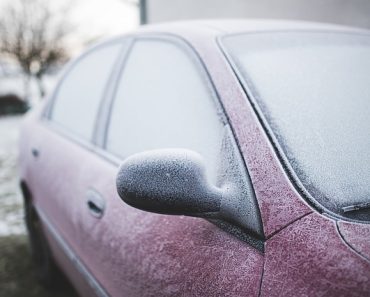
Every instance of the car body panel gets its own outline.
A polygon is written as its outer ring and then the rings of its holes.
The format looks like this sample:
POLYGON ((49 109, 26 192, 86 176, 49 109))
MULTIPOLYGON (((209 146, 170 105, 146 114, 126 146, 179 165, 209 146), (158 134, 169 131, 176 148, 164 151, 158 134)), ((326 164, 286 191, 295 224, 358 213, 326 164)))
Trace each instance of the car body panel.
POLYGON ((85 266, 81 264, 79 259, 54 227, 39 207, 37 211, 43 225, 43 230, 46 237, 47 237, 48 243, 51 249, 53 257, 58 265, 60 267, 80 296, 92 296, 105 297, 106 295, 98 293, 102 290, 96 282, 95 278, 91 277, 86 270, 85 266))
POLYGON ((370 224, 347 222, 341 221, 337 223, 339 231, 346 243, 359 253, 361 255, 366 258, 370 261, 370 224))
POLYGON ((343 242, 337 230, 335 222, 316 213, 312 213, 291 224, 275 236, 266 242, 266 260, 262 285, 261 296, 368 296, 370 289, 370 262, 359 256, 343 242))

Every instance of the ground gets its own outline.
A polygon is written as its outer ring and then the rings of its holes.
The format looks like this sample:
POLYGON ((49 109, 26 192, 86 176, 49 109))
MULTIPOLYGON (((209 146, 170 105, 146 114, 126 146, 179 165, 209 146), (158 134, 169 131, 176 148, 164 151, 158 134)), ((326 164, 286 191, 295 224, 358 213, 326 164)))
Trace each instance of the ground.
POLYGON ((0 219, 0 236, 17 235, 25 234, 25 228, 23 222, 22 200, 18 185, 17 170, 17 154, 18 132, 18 128, 20 121, 20 116, 15 117, 0 117, 0 219))
POLYGON ((21 195, 18 185, 17 166, 17 156, 18 130, 21 119, 20 115, 10 117, 0 117, 0 297, 68 297, 76 296, 70 287, 66 288, 61 292, 52 292, 48 291, 39 285, 34 274, 33 264, 30 256, 25 226, 23 222, 23 207, 21 195))

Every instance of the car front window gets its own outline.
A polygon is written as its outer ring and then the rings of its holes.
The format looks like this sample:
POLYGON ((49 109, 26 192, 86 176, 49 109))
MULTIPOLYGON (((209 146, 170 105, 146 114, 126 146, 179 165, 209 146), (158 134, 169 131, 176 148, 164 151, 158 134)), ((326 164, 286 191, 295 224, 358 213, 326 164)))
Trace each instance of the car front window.
POLYGON ((238 75, 247 89, 252 100, 281 152, 297 183, 304 188, 309 197, 332 212, 352 218, 368 220, 370 216, 368 207, 370 200, 370 37, 366 34, 334 33, 326 32, 310 32, 284 32, 245 34, 224 37, 222 43, 238 75))

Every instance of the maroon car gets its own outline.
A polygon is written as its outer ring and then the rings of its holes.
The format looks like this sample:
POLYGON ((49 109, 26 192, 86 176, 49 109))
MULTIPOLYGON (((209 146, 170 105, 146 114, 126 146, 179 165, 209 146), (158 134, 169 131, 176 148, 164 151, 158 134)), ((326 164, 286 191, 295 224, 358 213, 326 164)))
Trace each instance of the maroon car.
POLYGON ((55 90, 42 106, 28 115, 21 130, 20 179, 25 201, 26 217, 32 250, 41 280, 50 286, 58 280, 58 266, 83 296, 370 296, 370 119, 370 34, 363 30, 310 23, 253 21, 197 21, 145 27, 136 32, 94 46, 69 65, 55 90))

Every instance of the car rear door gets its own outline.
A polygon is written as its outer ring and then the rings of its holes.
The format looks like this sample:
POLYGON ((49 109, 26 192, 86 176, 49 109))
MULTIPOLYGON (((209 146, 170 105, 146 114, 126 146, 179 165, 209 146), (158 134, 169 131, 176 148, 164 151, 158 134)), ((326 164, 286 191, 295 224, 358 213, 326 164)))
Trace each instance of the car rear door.
MULTIPOLYGON (((90 169, 90 161, 88 157, 94 146, 93 142, 96 131, 96 124, 101 106, 112 71, 121 52, 122 44, 119 40, 104 45, 98 46, 77 59, 68 69, 57 87, 49 106, 47 114, 40 120, 40 125, 35 126, 33 133, 36 137, 32 140, 33 146, 31 151, 33 160, 32 181, 31 190, 39 214, 48 231, 52 232, 53 238, 75 264, 80 264, 81 243, 78 226, 80 213, 85 210, 85 201, 87 193, 87 188, 84 176, 86 170, 90 169)), ((75 279, 70 280, 79 286, 75 279)), ((77 269, 81 272, 81 264, 77 269)), ((61 265, 65 265, 64 260, 61 265)))
POLYGON ((111 108, 106 118, 106 134, 101 140, 101 149, 89 155, 89 167, 85 168, 84 176, 89 180, 85 190, 91 189, 91 199, 96 201, 99 214, 87 208, 79 217, 79 232, 83 245, 82 258, 107 294, 116 296, 258 296, 263 266, 263 247, 255 243, 247 234, 238 238, 206 220, 181 216, 169 216, 150 213, 135 209, 122 202, 116 191, 115 180, 120 162, 130 155, 147 150, 166 148, 186 148, 200 153, 206 161, 208 177, 217 184, 223 173, 219 171, 223 159, 227 160, 229 152, 223 145, 228 138, 237 147, 211 82, 198 58, 189 46, 173 37, 147 36, 133 41, 118 78, 112 102, 106 104, 111 108))

